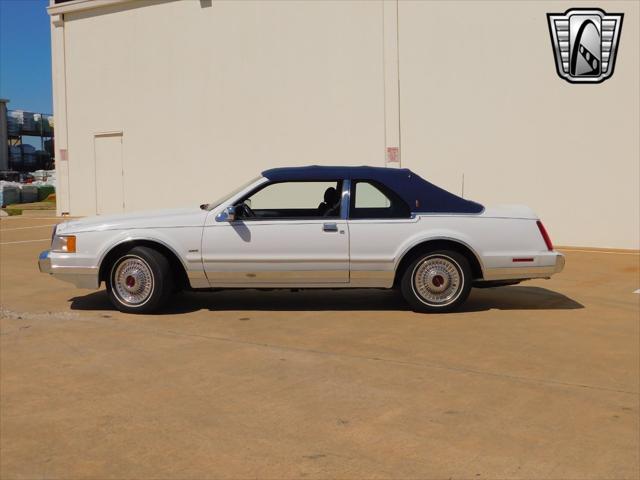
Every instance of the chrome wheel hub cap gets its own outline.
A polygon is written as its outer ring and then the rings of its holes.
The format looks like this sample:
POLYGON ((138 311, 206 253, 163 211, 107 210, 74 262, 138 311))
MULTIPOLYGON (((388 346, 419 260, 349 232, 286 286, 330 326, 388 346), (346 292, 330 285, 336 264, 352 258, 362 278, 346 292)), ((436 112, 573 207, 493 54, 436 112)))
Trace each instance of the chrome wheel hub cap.
POLYGON ((453 301, 456 297, 461 287, 461 274, 454 262, 442 257, 432 257, 426 259, 415 268, 413 281, 416 293, 428 304, 439 305, 445 305, 453 301))
POLYGON ((141 259, 133 257, 125 259, 118 264, 113 274, 113 286, 116 294, 120 300, 124 303, 132 305, 138 305, 144 303, 149 297, 153 290, 153 276, 150 267, 141 259))

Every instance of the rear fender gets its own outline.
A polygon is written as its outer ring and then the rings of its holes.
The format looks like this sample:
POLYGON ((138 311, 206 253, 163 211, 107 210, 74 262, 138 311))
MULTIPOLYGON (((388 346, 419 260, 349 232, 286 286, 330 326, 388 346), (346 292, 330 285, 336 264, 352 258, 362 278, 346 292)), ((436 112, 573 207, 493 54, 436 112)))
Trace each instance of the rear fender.
POLYGON ((401 244, 396 253, 394 264, 394 270, 396 270, 407 253, 417 246, 432 241, 449 241, 457 243, 465 247, 473 253, 483 273, 485 269, 483 261, 477 250, 474 246, 473 241, 466 235, 458 231, 447 229, 434 229, 424 232, 419 232, 408 238, 401 244))

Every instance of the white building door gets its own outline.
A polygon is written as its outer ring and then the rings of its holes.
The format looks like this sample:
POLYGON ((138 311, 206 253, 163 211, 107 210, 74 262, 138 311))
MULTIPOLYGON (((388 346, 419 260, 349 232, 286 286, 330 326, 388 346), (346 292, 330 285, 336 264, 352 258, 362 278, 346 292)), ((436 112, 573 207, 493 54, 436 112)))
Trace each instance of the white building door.
POLYGON ((96 208, 96 214, 103 214, 122 213, 124 210, 124 198, 123 159, 122 154, 123 138, 122 131, 117 133, 97 134, 94 137, 96 208))

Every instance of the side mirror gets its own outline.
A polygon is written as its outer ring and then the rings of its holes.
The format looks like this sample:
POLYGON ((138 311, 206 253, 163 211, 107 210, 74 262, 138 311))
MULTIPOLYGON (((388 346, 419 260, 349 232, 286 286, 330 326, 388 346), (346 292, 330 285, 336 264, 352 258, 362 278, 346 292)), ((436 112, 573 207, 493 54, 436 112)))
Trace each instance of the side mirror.
POLYGON ((226 215, 226 221, 227 221, 231 222, 236 220, 236 207, 234 206, 230 206, 226 208, 225 208, 224 212, 226 215))
POLYGON ((216 216, 216 221, 219 222, 232 222, 236 220, 236 206, 231 206, 227 207, 216 216))

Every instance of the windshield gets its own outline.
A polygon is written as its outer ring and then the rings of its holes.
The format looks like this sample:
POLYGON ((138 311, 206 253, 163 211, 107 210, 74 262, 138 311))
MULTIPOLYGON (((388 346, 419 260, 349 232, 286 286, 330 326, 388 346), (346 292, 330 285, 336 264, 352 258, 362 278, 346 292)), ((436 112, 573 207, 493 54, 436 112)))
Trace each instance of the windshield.
POLYGON ((220 197, 216 200, 211 203, 205 205, 203 208, 210 211, 218 206, 223 202, 233 196, 234 196, 261 178, 261 176, 258 176, 244 183, 240 186, 225 195, 220 197))

